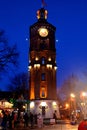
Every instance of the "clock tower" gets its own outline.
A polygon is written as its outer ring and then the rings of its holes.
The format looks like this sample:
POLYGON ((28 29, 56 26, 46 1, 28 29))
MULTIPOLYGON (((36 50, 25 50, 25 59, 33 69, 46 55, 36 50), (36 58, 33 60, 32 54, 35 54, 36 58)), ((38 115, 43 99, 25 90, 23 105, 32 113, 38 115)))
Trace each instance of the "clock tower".
POLYGON ((30 39, 29 58, 29 93, 30 107, 30 111, 32 111, 34 113, 41 113, 44 118, 52 118, 53 116, 54 111, 56 111, 58 116, 59 116, 59 112, 57 96, 56 76, 56 71, 57 67, 56 62, 56 57, 55 38, 55 34, 56 28, 51 24, 47 21, 47 17, 48 11, 43 8, 42 8, 37 11, 37 22, 30 26, 30 39))

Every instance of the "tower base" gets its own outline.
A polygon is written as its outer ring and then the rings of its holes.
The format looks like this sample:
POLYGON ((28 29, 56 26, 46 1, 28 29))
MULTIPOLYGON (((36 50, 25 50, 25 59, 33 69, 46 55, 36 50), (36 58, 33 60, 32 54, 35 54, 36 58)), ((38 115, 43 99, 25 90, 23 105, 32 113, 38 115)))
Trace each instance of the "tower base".
POLYGON ((57 118, 60 118, 60 116, 58 102, 57 100, 34 100, 30 101, 30 107, 29 105, 30 109, 30 113, 31 112, 34 114, 39 114, 40 113, 41 114, 43 118, 53 118, 53 114, 55 113, 57 118))

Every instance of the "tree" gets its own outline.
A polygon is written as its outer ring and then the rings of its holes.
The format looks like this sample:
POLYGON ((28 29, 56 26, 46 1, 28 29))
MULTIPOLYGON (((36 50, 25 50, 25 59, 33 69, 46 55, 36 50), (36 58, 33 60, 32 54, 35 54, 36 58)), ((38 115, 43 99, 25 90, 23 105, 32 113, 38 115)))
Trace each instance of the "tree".
POLYGON ((0 73, 4 71, 5 72, 7 72, 8 69, 11 65, 16 66, 18 65, 18 61, 17 61, 19 53, 17 52, 17 48, 15 43, 12 47, 8 45, 8 41, 5 35, 5 32, 2 30, 0 30, 0 73))
POLYGON ((14 93, 14 98, 17 99, 18 99, 22 96, 25 98, 23 99, 28 99, 28 74, 26 73, 20 73, 16 75, 14 75, 16 76, 10 79, 11 83, 10 83, 8 88, 10 88, 8 89, 14 93))

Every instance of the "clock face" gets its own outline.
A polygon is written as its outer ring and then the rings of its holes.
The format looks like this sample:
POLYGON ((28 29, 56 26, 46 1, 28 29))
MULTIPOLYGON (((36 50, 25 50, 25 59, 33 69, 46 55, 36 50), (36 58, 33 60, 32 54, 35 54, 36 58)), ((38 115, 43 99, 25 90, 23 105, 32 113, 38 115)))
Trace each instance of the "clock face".
POLYGON ((48 34, 48 30, 45 28, 40 28, 39 31, 39 35, 42 37, 46 37, 48 34))

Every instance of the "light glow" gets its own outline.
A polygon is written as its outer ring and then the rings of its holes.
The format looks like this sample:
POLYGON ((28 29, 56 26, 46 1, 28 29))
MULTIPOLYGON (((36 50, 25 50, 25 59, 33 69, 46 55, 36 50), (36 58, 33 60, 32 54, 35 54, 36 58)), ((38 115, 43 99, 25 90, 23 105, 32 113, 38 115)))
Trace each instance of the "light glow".
POLYGON ((51 58, 49 57, 48 61, 51 61, 51 58))
POLYGON ((54 69, 57 70, 57 66, 54 66, 54 69))
POLYGON ((48 35, 48 30, 45 28, 40 28, 39 31, 40 36, 45 37, 48 35))
POLYGON ((41 104, 40 104, 42 107, 47 105, 46 102, 41 102, 41 104))
POLYGON ((30 71, 31 67, 31 66, 29 66, 28 68, 30 71))
POLYGON ((35 60, 38 61, 38 57, 36 57, 35 60))
POLYGON ((47 68, 52 68, 52 65, 51 64, 47 64, 47 68))
POLYGON ((55 105, 56 107, 57 103, 55 101, 52 103, 54 107, 55 105))
POLYGON ((40 64, 34 64, 34 68, 40 68, 40 64))
POLYGON ((30 104, 30 108, 34 108, 35 105, 34 102, 31 102, 30 104))
POLYGON ((69 95, 73 98, 75 98, 75 95, 72 93, 69 95))

